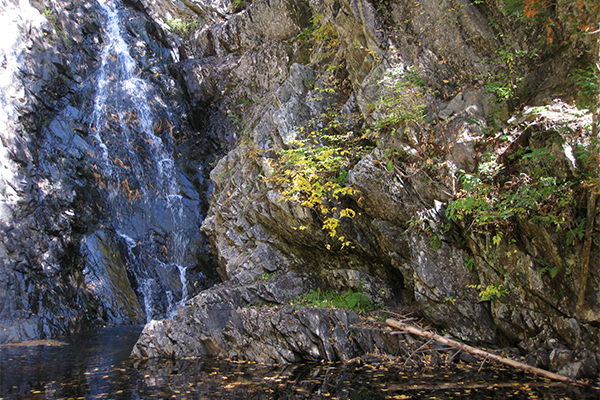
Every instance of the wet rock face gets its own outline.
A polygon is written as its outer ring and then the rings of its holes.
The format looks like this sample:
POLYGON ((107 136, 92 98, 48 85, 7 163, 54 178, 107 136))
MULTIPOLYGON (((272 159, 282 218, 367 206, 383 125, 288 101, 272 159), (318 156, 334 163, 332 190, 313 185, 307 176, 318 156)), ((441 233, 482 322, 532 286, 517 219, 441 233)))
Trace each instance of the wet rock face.
POLYGON ((169 74, 169 66, 175 61, 163 31, 142 11, 117 5, 112 9, 104 3, 49 1, 26 6, 23 2, 8 3, 0 15, 14 26, 13 43, 2 50, 8 68, 3 68, 2 111, 2 168, 12 173, 2 175, 0 205, 2 216, 0 252, 3 261, 0 270, 0 343, 54 336, 107 324, 143 323, 147 319, 164 317, 173 312, 177 303, 210 285, 217 278, 207 246, 208 242, 199 232, 202 216, 208 206, 209 171, 207 167, 218 147, 216 142, 219 119, 204 124, 205 118, 189 119, 184 94, 175 78, 169 74), (197 135, 194 125, 201 124, 206 136, 197 135))
POLYGON ((61 180, 61 176, 51 177, 52 170, 47 170, 48 163, 59 157, 62 149, 76 157, 81 155, 77 142, 67 128, 75 130, 87 129, 85 125, 64 126, 60 120, 50 125, 52 118, 61 106, 60 99, 88 76, 96 61, 87 51, 94 53, 95 46, 89 35, 98 30, 97 20, 88 12, 91 7, 81 2, 55 2, 47 4, 33 3, 39 10, 24 2, 8 2, 2 12, 2 23, 13 27, 12 43, 2 49, 6 67, 3 71, 2 106, 3 124, 1 131, 4 154, 1 167, 13 173, 3 174, 0 201, 2 211, 2 231, 0 280, 2 329, 0 333, 0 342, 23 340, 55 335, 93 325, 101 305, 77 285, 81 280, 76 259, 70 258, 78 249, 71 237, 83 226, 74 223, 74 205, 77 201, 77 185, 55 185, 61 180), (46 154, 42 137, 37 134, 42 127, 64 133, 52 154, 46 154))

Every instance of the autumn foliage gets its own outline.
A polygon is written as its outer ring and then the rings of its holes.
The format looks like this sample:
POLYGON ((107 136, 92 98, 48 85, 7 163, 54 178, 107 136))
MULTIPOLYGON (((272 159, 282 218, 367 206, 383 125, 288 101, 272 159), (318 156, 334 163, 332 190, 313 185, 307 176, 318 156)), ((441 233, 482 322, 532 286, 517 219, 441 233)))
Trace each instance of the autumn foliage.
POLYGON ((571 32, 569 39, 572 39, 574 35, 582 33, 589 33, 598 29, 598 24, 600 13, 600 3, 596 0, 525 0, 523 7, 523 15, 527 18, 533 18, 543 15, 545 20, 544 23, 548 29, 547 38, 551 43, 553 39, 552 35, 554 28, 562 25, 571 32), (564 20, 559 21, 550 17, 552 10, 556 10, 564 20))

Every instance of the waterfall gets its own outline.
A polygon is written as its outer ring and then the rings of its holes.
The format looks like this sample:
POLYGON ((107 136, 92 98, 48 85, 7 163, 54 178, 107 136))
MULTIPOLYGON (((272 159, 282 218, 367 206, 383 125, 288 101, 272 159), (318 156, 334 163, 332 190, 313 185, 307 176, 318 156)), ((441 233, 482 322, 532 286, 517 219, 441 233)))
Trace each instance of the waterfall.
POLYGON ((117 3, 109 0, 97 0, 105 17, 104 38, 90 128, 102 165, 97 166, 99 186, 105 189, 109 197, 111 221, 110 225, 126 250, 125 255, 128 270, 133 271, 147 320, 173 315, 178 304, 183 304, 189 295, 187 273, 190 256, 187 249, 189 232, 199 228, 200 217, 192 200, 182 197, 181 176, 174 158, 173 117, 162 94, 143 73, 140 63, 132 54, 128 41, 135 44, 136 38, 127 36, 117 3), (181 296, 174 296, 173 280, 178 278, 181 296))

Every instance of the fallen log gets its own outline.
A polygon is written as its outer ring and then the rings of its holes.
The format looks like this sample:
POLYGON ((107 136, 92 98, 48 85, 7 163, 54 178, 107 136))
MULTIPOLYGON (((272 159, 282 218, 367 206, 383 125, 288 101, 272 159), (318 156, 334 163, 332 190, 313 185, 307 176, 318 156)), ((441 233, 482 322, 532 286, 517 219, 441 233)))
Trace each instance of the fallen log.
POLYGON ((482 350, 433 333, 401 322, 393 319, 387 319, 386 324, 391 327, 435 341, 439 343, 444 344, 474 355, 499 362, 537 375, 567 383, 573 383, 586 384, 581 382, 576 382, 574 379, 532 366, 491 353, 482 350))
POLYGON ((425 384, 420 385, 411 383, 409 384, 389 384, 385 387, 391 391, 419 391, 442 390, 489 389, 503 389, 507 388, 522 389, 525 385, 529 388, 536 387, 542 387, 546 388, 551 387, 560 387, 564 386, 564 383, 558 382, 547 382, 542 382, 526 383, 520 382, 488 383, 466 382, 445 383, 425 384))

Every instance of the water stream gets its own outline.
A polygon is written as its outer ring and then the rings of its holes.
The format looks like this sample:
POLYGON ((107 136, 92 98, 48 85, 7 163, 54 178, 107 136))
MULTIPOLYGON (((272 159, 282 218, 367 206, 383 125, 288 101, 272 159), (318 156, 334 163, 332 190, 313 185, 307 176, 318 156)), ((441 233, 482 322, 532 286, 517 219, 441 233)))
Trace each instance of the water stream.
MULTIPOLYGON (((104 17, 103 44, 90 129, 93 135, 95 148, 101 156, 101 165, 97 165, 99 185, 106 190, 109 202, 110 228, 125 249, 124 261, 128 270, 133 272, 137 285, 137 293, 147 321, 172 316, 176 311, 176 306, 185 302, 190 294, 187 272, 194 260, 188 250, 191 238, 197 237, 202 216, 198 212, 198 198, 183 197, 182 185, 191 186, 181 172, 174 157, 175 148, 174 137, 178 117, 160 91, 143 71, 149 61, 145 59, 136 59, 129 48, 139 40, 125 31, 118 3, 108 0, 97 0, 104 17)), ((98 236, 91 238, 91 253, 101 246, 94 246, 98 236)), ((109 234, 103 236, 101 240, 110 241, 109 234)))

